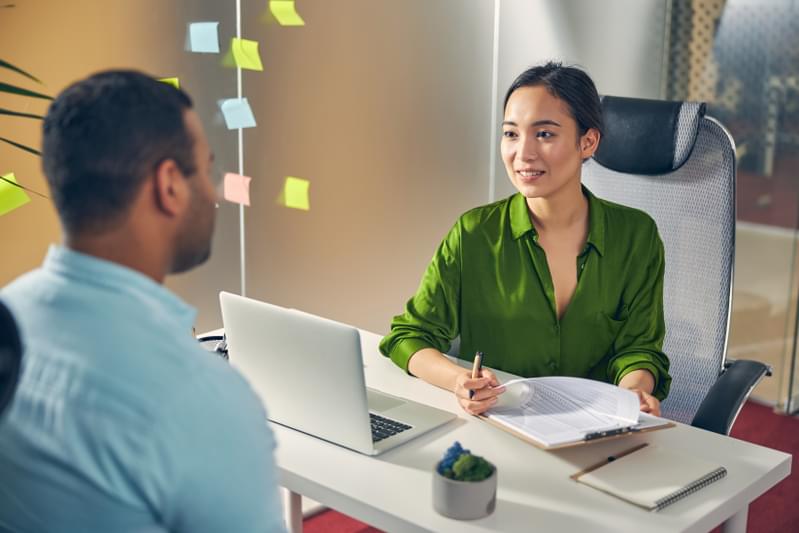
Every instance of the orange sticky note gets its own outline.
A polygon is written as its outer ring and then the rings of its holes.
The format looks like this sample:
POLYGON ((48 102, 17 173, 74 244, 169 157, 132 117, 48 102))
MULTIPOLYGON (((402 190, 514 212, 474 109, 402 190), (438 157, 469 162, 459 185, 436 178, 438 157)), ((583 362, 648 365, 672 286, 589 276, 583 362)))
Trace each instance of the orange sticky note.
POLYGON ((249 186, 252 178, 233 173, 226 173, 224 177, 224 188, 223 195, 226 200, 233 203, 237 203, 243 205, 250 206, 249 186))

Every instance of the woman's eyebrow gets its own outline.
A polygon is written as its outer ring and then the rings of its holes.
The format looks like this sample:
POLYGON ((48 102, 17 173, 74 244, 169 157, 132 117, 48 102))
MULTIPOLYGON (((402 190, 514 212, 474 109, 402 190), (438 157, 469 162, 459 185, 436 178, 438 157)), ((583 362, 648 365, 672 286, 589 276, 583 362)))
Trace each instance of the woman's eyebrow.
POLYGON ((545 119, 537 121, 536 121, 532 123, 532 126, 550 125, 554 126, 561 127, 561 124, 553 120, 549 119, 545 119))
MULTIPOLYGON (((559 127, 563 126, 559 123, 550 119, 541 119, 543 120, 536 121, 531 124, 531 126, 535 126, 550 125, 559 127)), ((517 123, 513 121, 506 121, 508 120, 502 122, 502 125, 510 125, 508 126, 518 127, 517 123)))

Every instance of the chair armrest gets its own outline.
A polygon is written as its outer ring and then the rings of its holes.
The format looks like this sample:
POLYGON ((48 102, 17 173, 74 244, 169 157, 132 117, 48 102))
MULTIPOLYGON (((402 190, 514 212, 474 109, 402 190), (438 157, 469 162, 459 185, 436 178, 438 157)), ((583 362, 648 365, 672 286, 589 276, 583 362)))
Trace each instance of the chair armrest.
POLYGON ((725 365, 726 369, 719 377, 707 393, 690 425, 725 435, 728 435, 742 407, 752 390, 765 375, 771 375, 771 367, 759 362, 748 360, 737 360, 725 365))

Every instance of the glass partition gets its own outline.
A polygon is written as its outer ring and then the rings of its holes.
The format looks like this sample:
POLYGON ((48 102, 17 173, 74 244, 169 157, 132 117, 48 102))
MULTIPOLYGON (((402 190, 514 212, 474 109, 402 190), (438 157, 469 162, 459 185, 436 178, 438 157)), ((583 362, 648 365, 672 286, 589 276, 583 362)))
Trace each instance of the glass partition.
POLYGON ((693 0, 672 2, 668 98, 708 101, 708 114, 720 120, 729 130, 736 141, 738 162, 736 255, 729 357, 760 360, 772 366, 775 374, 761 383, 752 396, 786 411, 796 410, 796 386, 797 224, 799 217, 799 184, 796 171, 799 158, 799 39, 799 5, 790 0, 693 0))

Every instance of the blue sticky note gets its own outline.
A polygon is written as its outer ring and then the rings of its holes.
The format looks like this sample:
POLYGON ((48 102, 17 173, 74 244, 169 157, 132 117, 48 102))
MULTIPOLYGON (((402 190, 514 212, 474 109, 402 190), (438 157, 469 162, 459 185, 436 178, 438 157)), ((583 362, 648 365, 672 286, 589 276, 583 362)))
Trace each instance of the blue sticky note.
POLYGON ((219 104, 225 120, 226 125, 228 129, 234 129, 256 127, 256 122, 249 104, 247 98, 238 99, 234 98, 232 99, 220 100, 219 104))
POLYGON ((218 34, 218 22, 197 22, 189 24, 188 37, 188 50, 197 53, 220 53, 218 34))

